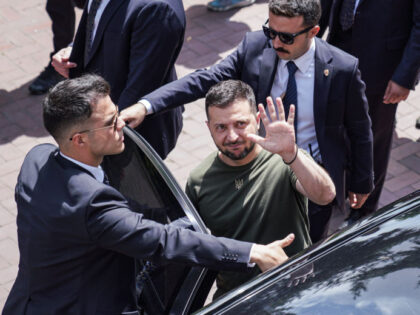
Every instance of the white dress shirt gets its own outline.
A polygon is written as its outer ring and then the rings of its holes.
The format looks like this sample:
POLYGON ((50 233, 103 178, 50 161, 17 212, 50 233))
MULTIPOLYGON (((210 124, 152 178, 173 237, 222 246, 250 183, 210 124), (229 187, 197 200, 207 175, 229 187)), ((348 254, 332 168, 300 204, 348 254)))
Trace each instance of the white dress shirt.
MULTIPOLYGON (((298 69, 295 74, 297 90, 297 145, 310 153, 317 161, 321 161, 319 154, 319 149, 315 131, 313 105, 314 100, 315 51, 315 41, 313 38, 309 50, 301 56, 293 61, 296 65, 298 69)), ((272 88, 270 93, 273 99, 280 96, 284 96, 285 92, 286 92, 289 73, 286 65, 289 60, 279 60, 272 88)))
POLYGON ((96 167, 83 163, 72 158, 67 156, 60 151, 61 152, 59 152, 62 157, 78 165, 89 172, 94 176, 97 181, 103 183, 104 179, 104 172, 101 166, 96 167))
MULTIPOLYGON (((99 6, 95 17, 93 34, 92 37, 92 41, 91 45, 93 43, 96 33, 99 22, 104 11, 110 0, 102 0, 99 6)), ((89 11, 93 0, 89 0, 88 7, 88 13, 89 11)))
POLYGON ((354 15, 356 11, 359 4, 360 0, 356 0, 354 10, 354 15))

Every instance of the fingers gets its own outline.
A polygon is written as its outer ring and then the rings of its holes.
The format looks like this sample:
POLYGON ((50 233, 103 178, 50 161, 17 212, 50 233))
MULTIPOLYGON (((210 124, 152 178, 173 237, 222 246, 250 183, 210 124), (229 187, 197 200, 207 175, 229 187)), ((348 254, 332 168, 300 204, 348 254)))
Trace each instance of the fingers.
POLYGON ((394 104, 398 103, 403 100, 407 99, 407 98, 409 94, 410 90, 402 86, 391 80, 388 83, 384 96, 383 101, 386 104, 394 104))
POLYGON ((357 200, 355 194, 353 192, 349 192, 348 195, 349 203, 352 208, 354 208, 356 206, 357 202, 357 200))
POLYGON ((361 208, 367 199, 369 195, 370 194, 356 194, 356 206, 353 208, 359 209, 357 208, 361 208))
POLYGON ((284 248, 288 246, 294 241, 295 237, 296 236, 292 233, 291 232, 288 236, 283 239, 279 241, 277 242, 279 242, 281 247, 284 248))
POLYGON ((289 110, 289 112, 287 122, 289 125, 294 126, 295 112, 295 105, 291 104, 289 110))
POLYGON ((281 240, 278 240, 273 242, 267 245, 271 247, 277 248, 279 247, 283 249, 284 248, 288 246, 294 241, 295 237, 296 236, 292 233, 291 233, 285 237, 281 240))
POLYGON ((142 122, 137 119, 133 118, 127 118, 129 119, 124 119, 125 125, 130 126, 128 127, 134 128, 138 126, 138 125, 142 122))
POLYGON ((390 99, 391 87, 391 82, 388 82, 388 83, 383 99, 383 103, 388 104, 390 103, 390 99))
POLYGON ((282 121, 286 120, 285 119, 285 115, 284 108, 282 101, 283 100, 279 97, 277 97, 276 100, 279 117, 279 120, 282 121))
POLYGON ((361 208, 367 199, 369 195, 370 194, 362 194, 354 193, 349 191, 348 196, 349 194, 349 201, 351 208, 357 209, 361 208))
POLYGON ((61 75, 66 78, 70 77, 69 76, 69 69, 77 67, 77 64, 72 62, 63 62, 60 60, 53 59, 53 60, 51 63, 55 70, 61 75))
POLYGON ((361 207, 363 203, 361 200, 356 198, 356 202, 352 208, 357 209, 361 208, 361 207))
POLYGON ((267 126, 270 122, 269 120, 266 112, 263 105, 261 104, 259 104, 258 107, 261 119, 264 125, 267 126))
POLYGON ((141 124, 145 117, 147 113, 146 107, 141 103, 137 103, 123 110, 120 114, 120 118, 126 122, 126 124, 132 128, 134 128, 141 124))
POLYGON ((60 50, 60 51, 53 55, 51 64, 58 73, 64 77, 67 78, 69 77, 69 69, 77 67, 77 64, 73 62, 70 62, 69 59, 71 52, 72 47, 68 47, 66 48, 60 50))
POLYGON ((277 120, 277 116, 274 105, 272 98, 270 96, 266 98, 267 103, 267 107, 271 121, 273 121, 277 120))
POLYGON ((265 140, 265 139, 255 134, 247 134, 245 135, 247 139, 251 141, 260 145, 262 145, 265 140))
POLYGON ((397 95, 392 92, 392 88, 388 99, 388 103, 390 104, 394 104, 399 102, 399 98, 398 95, 397 95))

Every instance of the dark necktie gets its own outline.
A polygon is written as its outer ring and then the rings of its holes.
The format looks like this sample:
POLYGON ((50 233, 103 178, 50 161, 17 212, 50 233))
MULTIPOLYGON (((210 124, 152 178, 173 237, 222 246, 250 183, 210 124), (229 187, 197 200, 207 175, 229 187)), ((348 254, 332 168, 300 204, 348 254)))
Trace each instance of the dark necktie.
POLYGON ((95 17, 98 9, 101 2, 101 0, 93 0, 90 7, 88 14, 87 20, 86 31, 85 46, 84 63, 86 64, 88 60, 90 53, 91 48, 93 39, 93 36, 95 17))
POLYGON ((342 27, 343 31, 345 31, 349 30, 352 26, 354 22, 354 11, 356 0, 343 0, 340 12, 340 23, 342 27))
POLYGON ((289 112, 290 105, 294 104, 295 108, 295 118, 294 123, 296 138, 297 140, 297 89, 295 77, 295 74, 297 70, 298 69, 296 65, 293 61, 289 61, 286 65, 288 69, 289 75, 287 85, 286 93, 283 99, 283 104, 285 112, 285 116, 287 120, 289 112))

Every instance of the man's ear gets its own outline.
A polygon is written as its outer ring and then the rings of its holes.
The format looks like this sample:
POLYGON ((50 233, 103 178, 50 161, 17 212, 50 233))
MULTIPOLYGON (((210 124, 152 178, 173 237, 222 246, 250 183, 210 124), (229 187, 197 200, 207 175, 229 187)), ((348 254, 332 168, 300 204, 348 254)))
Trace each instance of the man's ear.
POLYGON ((320 30, 320 26, 318 25, 314 26, 309 32, 310 38, 314 38, 319 32, 320 30))
POLYGON ((76 134, 72 137, 72 141, 73 145, 77 146, 84 145, 85 143, 84 139, 82 134, 76 134))

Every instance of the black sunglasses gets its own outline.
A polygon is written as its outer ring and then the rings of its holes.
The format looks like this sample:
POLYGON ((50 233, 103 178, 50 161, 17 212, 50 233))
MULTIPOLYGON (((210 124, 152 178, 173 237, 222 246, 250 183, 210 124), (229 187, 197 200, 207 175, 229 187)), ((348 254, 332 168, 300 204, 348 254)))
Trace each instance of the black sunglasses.
MULTIPOLYGON (((294 38, 311 30, 314 26, 311 26, 306 28, 299 32, 295 33, 276 32, 276 31, 264 25, 262 26, 264 34, 267 38, 273 40, 278 36, 279 40, 285 44, 290 45, 294 44, 294 38)), ((265 24, 267 24, 269 20, 267 20, 265 24)))
POLYGON ((107 125, 106 126, 92 129, 86 130, 81 131, 76 133, 71 137, 69 139, 71 142, 73 139, 74 135, 84 133, 88 133, 92 132, 109 128, 113 127, 113 131, 116 132, 118 124, 119 112, 118 106, 116 104, 116 112, 114 116, 113 117, 111 124, 107 125))

